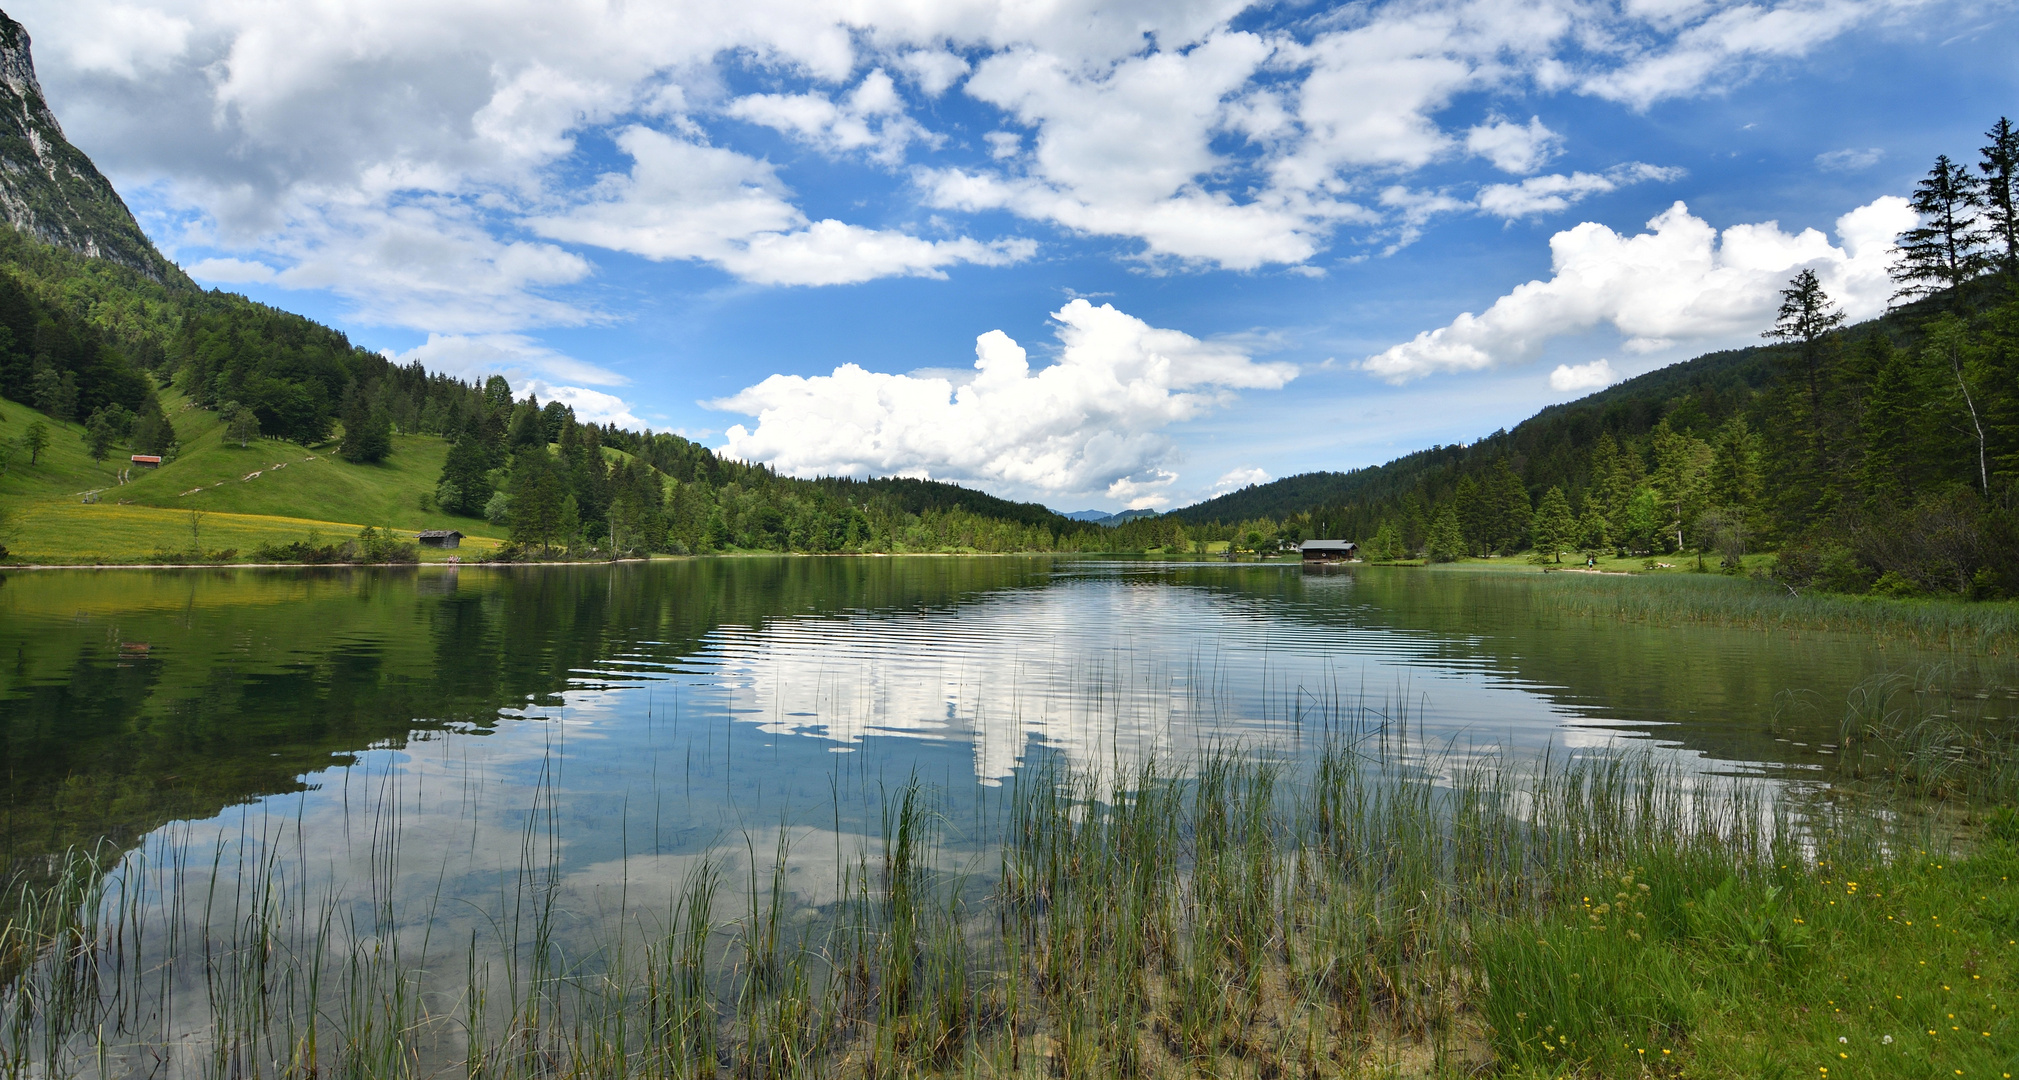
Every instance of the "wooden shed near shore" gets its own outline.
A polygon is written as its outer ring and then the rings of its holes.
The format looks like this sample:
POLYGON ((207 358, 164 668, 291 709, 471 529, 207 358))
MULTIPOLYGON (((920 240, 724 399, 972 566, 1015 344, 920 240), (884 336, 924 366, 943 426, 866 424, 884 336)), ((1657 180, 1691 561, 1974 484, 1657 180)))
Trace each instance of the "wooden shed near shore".
POLYGON ((1357 543, 1341 540, 1309 540, 1303 542, 1299 547, 1302 560, 1309 562, 1329 562, 1358 560, 1357 543))
POLYGON ((455 530, 430 530, 419 532, 416 537, 419 543, 424 546, 439 548, 459 548, 463 534, 455 530))

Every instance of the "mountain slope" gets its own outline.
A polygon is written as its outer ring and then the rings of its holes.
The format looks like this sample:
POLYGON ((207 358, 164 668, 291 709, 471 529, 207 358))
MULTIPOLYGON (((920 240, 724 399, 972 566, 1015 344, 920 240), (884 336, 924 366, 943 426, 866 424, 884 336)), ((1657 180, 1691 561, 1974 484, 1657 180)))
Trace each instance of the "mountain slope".
POLYGON ((33 66, 29 35, 23 26, 0 11, 0 214, 12 225, 46 243, 133 268, 160 282, 183 277, 155 248, 114 189, 85 154, 69 143, 45 100, 33 66))

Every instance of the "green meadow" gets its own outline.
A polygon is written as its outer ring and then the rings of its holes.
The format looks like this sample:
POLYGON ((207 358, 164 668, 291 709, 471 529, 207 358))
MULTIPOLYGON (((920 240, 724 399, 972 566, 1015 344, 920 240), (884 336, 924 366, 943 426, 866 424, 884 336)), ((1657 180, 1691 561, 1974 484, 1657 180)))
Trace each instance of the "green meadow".
MULTIPOLYGON (((481 519, 457 517, 432 509, 432 496, 448 447, 439 437, 394 435, 394 452, 379 464, 352 464, 335 455, 335 444, 310 448, 278 440, 256 439, 244 447, 224 437, 224 425, 214 412, 191 407, 171 389, 161 396, 182 443, 178 456, 155 470, 131 465, 123 447, 103 462, 91 461, 80 424, 58 422, 19 403, 0 399, 0 440, 18 444, 31 423, 40 422, 49 430, 49 444, 34 465, 18 447, 0 484, 0 498, 9 509, 8 535, 0 538, 15 562, 46 564, 127 564, 147 562, 161 553, 236 551, 231 561, 249 561, 259 544, 315 540, 325 544, 350 538, 366 525, 408 532, 452 528, 466 533, 465 547, 478 553, 495 549, 505 533, 481 519)), ((423 559, 447 557, 429 551, 423 559)))

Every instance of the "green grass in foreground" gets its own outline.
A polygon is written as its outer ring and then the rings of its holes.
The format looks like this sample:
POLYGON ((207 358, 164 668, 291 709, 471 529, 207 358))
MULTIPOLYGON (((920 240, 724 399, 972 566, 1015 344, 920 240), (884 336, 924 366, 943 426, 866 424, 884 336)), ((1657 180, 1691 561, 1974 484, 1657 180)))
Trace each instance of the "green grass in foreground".
MULTIPOLYGON (((558 841, 536 796, 520 871, 481 912, 479 934, 444 946, 425 935, 441 895, 409 911, 373 896, 370 918, 332 917, 364 897, 315 890, 285 872, 298 856, 283 846, 223 860, 193 851, 174 867, 133 867, 106 890, 91 859, 14 894, 0 949, 0 1070, 12 1075, 450 1076, 481 1077, 1349 1077, 1353 1076, 1993 1078, 2015 1071, 2019 977, 2019 819, 2008 809, 1925 812, 1877 787, 1823 797, 1670 771, 1647 757, 1598 753, 1538 763, 1430 761, 1431 769, 1380 768, 1368 745, 1333 741, 1304 763, 1221 752, 1176 777, 1149 766, 1116 779, 1037 768, 1021 774, 1002 807, 987 880, 938 868, 946 816, 916 782, 887 795, 881 837, 834 860, 841 899, 808 909, 786 891, 783 845, 767 881, 754 857, 747 893, 727 898, 719 864, 700 863, 670 896, 637 896, 600 938, 559 942, 558 841), (1960 855, 1945 845, 1971 821, 1972 848, 1960 855), (178 955, 205 973, 178 983, 178 955), (140 904, 141 884, 165 902, 140 904)), ((2009 770, 1987 761, 1948 790, 2010 802, 2009 770)), ((372 821, 373 865, 398 866, 398 827, 372 821)))
POLYGON ((0 485, 0 499, 12 515, 12 535, 1 539, 19 563, 140 563, 160 552, 191 550, 189 510, 203 512, 200 543, 206 551, 237 548, 238 561, 249 561, 257 544, 307 540, 313 532, 325 543, 348 538, 366 525, 407 531, 454 528, 480 541, 469 546, 479 551, 494 548, 505 532, 485 522, 422 509, 423 496, 431 495, 446 455, 446 443, 432 436, 394 436, 394 452, 382 463, 358 466, 336 457, 333 445, 313 449, 271 440, 255 440, 245 449, 223 438, 222 423, 214 413, 191 407, 171 389, 162 400, 182 440, 178 459, 155 470, 129 469, 129 483, 118 483, 119 469, 128 467, 128 451, 120 450, 104 463, 90 461, 78 424, 60 424, 23 405, 0 398, 0 439, 17 443, 30 422, 40 421, 50 428, 50 445, 35 466, 18 450, 0 485), (96 491, 96 502, 85 503, 85 493, 96 491))

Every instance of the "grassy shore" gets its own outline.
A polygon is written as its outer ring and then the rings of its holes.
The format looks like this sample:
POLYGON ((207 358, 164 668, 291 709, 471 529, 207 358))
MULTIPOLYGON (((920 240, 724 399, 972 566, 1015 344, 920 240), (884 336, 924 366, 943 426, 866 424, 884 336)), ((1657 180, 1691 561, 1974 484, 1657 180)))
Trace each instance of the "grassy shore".
POLYGON ((153 867, 130 858, 113 874, 85 854, 15 890, 0 947, 0 1072, 10 1076, 892 1077, 1497 1076, 1538 1077, 2001 1077, 2014 1069, 2019 981, 2019 836, 2007 742, 1943 752, 1947 772, 1930 788, 1909 725, 1868 733, 1865 778, 1831 790, 1675 771, 1650 755, 1587 753, 1529 761, 1425 758, 1398 743, 1334 736, 1308 757, 1215 752, 1177 772, 1150 765, 1098 775, 1033 767, 1004 792, 980 860, 948 861, 949 820, 932 789, 913 781, 886 792, 880 834, 832 855, 838 894, 811 908, 787 888, 785 832, 768 866, 753 853, 741 895, 705 857, 668 896, 637 896, 587 938, 564 935, 559 832, 551 802, 529 807, 519 863, 464 941, 433 938, 436 912, 473 900, 439 895, 402 908, 386 889, 401 860, 395 793, 357 824, 374 846, 372 880, 315 888, 278 834, 230 853, 183 850, 153 867))
MULTIPOLYGON (((1659 625, 1705 624, 1780 632, 1837 632, 1901 640, 1923 647, 1958 648, 1994 655, 2019 653, 2019 601, 1970 601, 1936 598, 1899 599, 1791 590, 1777 581, 1713 574, 1657 572, 1631 575, 1613 574, 1551 573, 1536 594, 1548 606, 1577 615, 1659 625)), ((1488 564, 1454 563, 1432 568, 1434 572, 1469 572, 1488 564)), ((1515 560, 1501 560, 1502 569, 1514 569, 1515 560)), ((1533 575, 1540 567, 1522 567, 1533 575)))
POLYGON ((17 402, 0 400, 0 440, 17 443, 32 422, 46 426, 50 443, 33 465, 18 448, 0 483, 0 504, 10 519, 1 540, 18 564, 136 564, 154 561, 159 553, 236 550, 231 561, 250 562, 258 545, 349 539, 366 525, 408 532, 454 528, 478 554, 498 547, 506 534, 482 520, 457 517, 426 508, 447 452, 439 437, 395 435, 393 452, 383 463, 364 465, 342 461, 331 446, 308 448, 267 439, 243 447, 226 439, 216 414, 192 407, 171 389, 161 395, 182 442, 178 457, 157 469, 132 467, 123 449, 104 462, 91 461, 78 424, 61 424, 17 402), (192 534, 191 511, 200 516, 192 534))

